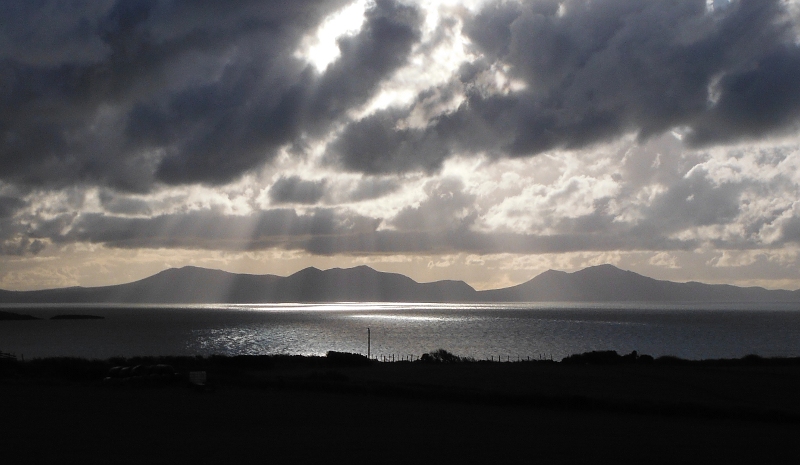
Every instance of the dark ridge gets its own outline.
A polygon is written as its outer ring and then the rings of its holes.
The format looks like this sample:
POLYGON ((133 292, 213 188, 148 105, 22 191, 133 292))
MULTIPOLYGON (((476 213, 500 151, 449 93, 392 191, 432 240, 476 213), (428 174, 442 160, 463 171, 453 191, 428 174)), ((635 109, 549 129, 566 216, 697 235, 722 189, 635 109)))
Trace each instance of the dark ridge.
POLYGON ((759 287, 740 287, 729 285, 712 285, 695 282, 681 283, 659 280, 647 277, 606 264, 592 267, 571 273, 549 270, 522 284, 502 289, 478 292, 480 299, 488 301, 523 302, 565 301, 580 302, 758 302, 800 302, 800 291, 776 290, 769 290, 759 287))
POLYGON ((273 302, 323 302, 346 301, 357 302, 380 301, 429 302, 475 301, 477 292, 462 281, 441 281, 429 283, 419 283, 401 274, 380 272, 366 266, 346 269, 336 268, 323 271, 312 267, 307 268, 288 276, 238 274, 194 267, 166 270, 136 282, 111 286, 88 288, 77 287, 36 291, 0 291, 0 303, 250 303, 273 302))
POLYGON ((56 315, 50 318, 52 320, 89 320, 104 319, 104 317, 100 316, 93 315, 71 314, 64 314, 60 315, 56 315))
POLYGON ((321 270, 311 267, 299 271, 289 276, 239 274, 188 266, 178 269, 169 269, 135 282, 119 285, 88 288, 76 287, 34 291, 0 291, 0 303, 240 303, 325 302, 578 302, 800 302, 800 291, 770 290, 759 287, 739 287, 728 285, 712 285, 694 282, 682 283, 658 280, 608 265, 599 265, 571 273, 549 270, 522 284, 502 289, 477 291, 462 281, 445 280, 427 283, 419 283, 404 275, 377 271, 367 266, 321 270))
POLYGON ((690 360, 636 354, 620 355, 613 351, 597 351, 571 355, 560 362, 542 361, 499 362, 477 361, 438 349, 414 362, 379 362, 354 353, 328 352, 326 357, 281 355, 113 358, 108 360, 88 360, 76 358, 45 358, 23 362, 12 360, 0 367, 0 375, 45 380, 63 380, 95 384, 126 366, 132 377, 130 387, 151 388, 153 383, 134 384, 137 369, 168 366, 176 381, 186 382, 188 372, 200 370, 208 372, 209 383, 220 386, 362 394, 453 402, 480 403, 576 410, 599 410, 661 415, 750 420, 783 423, 800 424, 800 408, 781 399, 794 399, 800 380, 797 370, 800 365, 800 358, 763 358, 752 355, 738 359, 690 360), (592 383, 637 392, 632 398, 610 391, 592 387, 592 383), (736 386, 747 386, 752 392, 740 389, 736 386))

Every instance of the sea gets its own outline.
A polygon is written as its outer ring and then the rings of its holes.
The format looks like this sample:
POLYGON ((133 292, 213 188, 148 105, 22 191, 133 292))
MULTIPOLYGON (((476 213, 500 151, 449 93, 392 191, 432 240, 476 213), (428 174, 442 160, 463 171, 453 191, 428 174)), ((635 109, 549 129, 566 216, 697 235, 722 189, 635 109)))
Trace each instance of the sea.
POLYGON ((97 305, 3 305, 0 310, 32 315, 43 319, 34 321, 0 321, 0 351, 15 354, 18 358, 71 357, 95 358, 173 355, 191 356, 261 354, 325 355, 329 350, 367 354, 379 360, 409 360, 438 349, 474 359, 509 361, 543 359, 560 360, 568 355, 597 350, 614 350, 623 355, 634 351, 656 357, 669 355, 687 359, 735 358, 751 354, 767 357, 800 357, 800 304, 776 303, 762 304, 698 303, 488 303, 484 304, 356 303, 323 303, 319 304, 97 305), (88 314, 104 317, 96 320, 49 320, 58 314, 88 314))

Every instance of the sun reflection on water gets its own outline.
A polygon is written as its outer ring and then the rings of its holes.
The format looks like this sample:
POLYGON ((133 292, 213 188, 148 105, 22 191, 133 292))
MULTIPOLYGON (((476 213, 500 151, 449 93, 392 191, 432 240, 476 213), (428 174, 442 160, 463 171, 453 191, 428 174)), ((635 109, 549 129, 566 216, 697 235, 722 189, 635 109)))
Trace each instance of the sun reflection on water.
POLYGON ((496 304, 463 304, 429 303, 383 302, 327 302, 325 303, 281 303, 259 304, 216 304, 212 305, 204 304, 198 305, 199 308, 206 307, 218 309, 241 311, 261 311, 265 312, 284 311, 295 311, 299 310, 313 312, 321 311, 326 312, 359 311, 429 311, 433 310, 440 311, 451 311, 484 310, 495 308, 507 308, 496 304))
POLYGON ((352 318, 357 318, 381 320, 409 321, 430 322, 439 322, 446 321, 463 320, 464 318, 447 317, 439 316, 400 315, 393 314, 357 314, 348 316, 352 318))

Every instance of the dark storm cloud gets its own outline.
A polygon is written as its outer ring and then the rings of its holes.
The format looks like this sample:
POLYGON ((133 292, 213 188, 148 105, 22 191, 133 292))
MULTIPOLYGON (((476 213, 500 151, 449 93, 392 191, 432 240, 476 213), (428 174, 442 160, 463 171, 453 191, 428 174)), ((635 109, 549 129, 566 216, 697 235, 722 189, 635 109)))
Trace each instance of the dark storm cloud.
POLYGON ((800 115, 800 51, 797 46, 785 46, 764 57, 754 69, 724 77, 719 84, 720 100, 698 124, 694 126, 689 141, 700 145, 731 140, 754 138, 777 128, 795 128, 800 115))
POLYGON ((483 58, 463 67, 460 75, 466 99, 458 109, 435 118, 424 129, 408 129, 396 123, 406 115, 395 109, 372 115, 346 129, 329 154, 353 171, 383 172, 436 169, 453 152, 486 153, 495 156, 529 156, 556 148, 577 149, 632 133, 644 139, 680 126, 689 128, 687 143, 701 145, 759 138, 796 127, 800 114, 800 47, 783 1, 775 0, 739 0, 709 13, 705 0, 682 1, 572 0, 542 2, 492 2, 473 17, 466 19, 464 31, 483 58), (486 86, 499 71, 526 85, 522 91, 496 92, 486 86))
POLYGON ((294 56, 304 34, 311 33, 324 17, 345 4, 345 0, 284 2, 255 0, 215 1, 119 0, 115 3, 42 1, 7 2, 0 6, 0 13, 6 20, 0 30, 0 149, 1 178, 14 183, 41 186, 61 186, 76 183, 103 184, 122 190, 147 191, 155 181, 170 183, 224 183, 272 158, 280 147, 292 143, 306 132, 319 134, 351 108, 363 103, 374 93, 383 78, 405 62, 413 44, 419 39, 420 15, 416 8, 380 0, 368 11, 362 32, 339 41, 343 56, 320 75, 294 56))
POLYGON ((0 23, 0 55, 21 62, 39 65, 57 65, 67 62, 75 63, 95 61, 108 53, 107 46, 93 30, 97 18, 110 8, 112 0, 96 0, 89 2, 30 0, 28 1, 7 1, 0 3, 0 17, 6 19, 0 23))
POLYGON ((314 181, 310 181, 304 180, 297 176, 291 176, 289 177, 281 177, 273 184, 269 190, 269 196, 271 201, 276 204, 290 203, 311 204, 315 204, 325 195, 326 180, 314 181))
POLYGON ((389 110, 377 112, 347 126, 339 138, 328 147, 330 157, 334 157, 348 169, 368 173, 385 173, 409 171, 419 169, 430 171, 437 169, 450 152, 442 139, 435 133, 429 131, 414 129, 397 129, 398 120, 406 116, 406 112, 389 110))

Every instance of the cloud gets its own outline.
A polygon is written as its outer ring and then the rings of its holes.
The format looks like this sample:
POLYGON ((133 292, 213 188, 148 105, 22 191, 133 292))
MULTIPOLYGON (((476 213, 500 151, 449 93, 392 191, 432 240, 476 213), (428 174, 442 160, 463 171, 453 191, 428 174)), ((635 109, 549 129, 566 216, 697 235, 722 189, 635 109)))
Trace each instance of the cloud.
POLYGON ((331 209, 318 209, 301 215, 290 209, 273 209, 250 215, 227 215, 208 210, 162 215, 146 218, 131 218, 92 213, 81 214, 57 228, 46 226, 35 232, 59 244, 66 244, 75 242, 100 243, 117 248, 173 248, 219 250, 256 250, 272 248, 299 249, 309 236, 329 236, 350 235, 373 230, 378 226, 376 220, 358 215, 337 212, 331 209))
POLYGON ((728 75, 721 79, 716 90, 720 95, 719 99, 709 112, 693 127, 688 140, 695 145, 707 145, 717 142, 745 139, 754 139, 769 132, 796 130, 800 119, 800 89, 796 83, 800 81, 800 47, 793 45, 786 45, 761 58, 753 69, 728 75))
POLYGON ((304 180, 297 176, 284 177, 282 176, 269 188, 269 196, 271 201, 276 204, 294 203, 305 204, 315 204, 325 195, 326 180, 314 181, 310 181, 304 180))
POLYGON ((0 196, 0 219, 12 217, 17 211, 26 206, 26 202, 20 198, 7 196, 0 196))
POLYGON ((408 206, 404 208, 393 218, 388 222, 393 226, 402 231, 431 232, 453 231, 469 228, 476 219, 476 211, 474 210, 475 196, 464 192, 464 185, 461 180, 453 178, 434 181, 429 181, 424 187, 427 198, 417 206, 408 206))
POLYGON ((22 256, 30 254, 36 255, 42 251, 47 246, 40 240, 32 240, 26 237, 16 237, 14 238, 0 241, 0 256, 6 255, 15 256, 22 256))
POLYGON ((355 186, 347 195, 347 200, 357 202, 376 199, 393 192, 397 190, 401 187, 401 183, 397 180, 392 178, 366 177, 359 180, 355 186))
POLYGON ((678 268, 678 261, 677 257, 669 253, 665 252, 659 252, 651 257, 648 262, 651 265, 669 268, 674 269, 678 268))
POLYGON ((800 217, 794 216, 789 218, 782 222, 780 230, 781 232, 781 240, 783 241, 795 243, 800 243, 800 217))
POLYGON ((70 6, 68 15, 61 15, 61 3, 53 1, 19 3, 4 9, 16 21, 6 21, 0 34, 12 39, 0 49, 0 78, 4 83, 0 95, 0 157, 4 166, 0 179, 22 185, 60 187, 75 184, 99 184, 126 191, 147 192, 156 184, 226 183, 274 158, 281 148, 296 143, 308 134, 321 135, 353 109, 369 99, 384 78, 404 63, 418 38, 421 19, 418 9, 388 0, 378 0, 368 9, 362 31, 340 39, 341 57, 320 74, 295 55, 302 39, 343 4, 345 0, 292 2, 245 0, 232 3, 147 0, 124 0, 70 6), (25 29, 26 19, 36 17, 39 28, 25 29))
POLYGON ((11 20, 0 28, 0 76, 6 84, 0 92, 0 152, 4 169, 0 179, 19 185, 62 187, 73 184, 98 184, 125 191, 148 192, 159 184, 225 184, 275 159, 282 149, 329 137, 332 130, 341 130, 327 149, 327 161, 348 170, 372 174, 414 171, 435 172, 454 154, 525 157, 557 149, 578 149, 633 133, 645 139, 682 126, 687 144, 702 146, 763 137, 793 130, 800 119, 800 90, 793 84, 800 75, 800 47, 788 7, 778 0, 739 0, 724 8, 708 9, 706 2, 580 0, 527 2, 489 2, 474 14, 460 10, 463 35, 470 40, 473 55, 449 81, 422 91, 408 109, 390 106, 351 122, 354 113, 379 93, 389 77, 415 59, 437 52, 438 35, 458 35, 456 15, 445 15, 422 47, 424 16, 419 6, 391 0, 379 0, 369 5, 360 31, 337 39, 341 55, 321 73, 296 55, 302 41, 346 1, 270 2, 243 0, 224 7, 213 2, 139 0, 97 2, 77 8, 53 1, 3 6, 11 20))
POLYGON ((591 232, 570 232, 548 235, 516 233, 481 232, 470 229, 476 215, 471 205, 471 195, 461 191, 460 181, 447 179, 427 186, 429 197, 417 206, 404 209, 390 219, 375 218, 336 208, 317 208, 301 214, 292 209, 263 210, 247 215, 226 214, 215 210, 199 210, 183 213, 162 214, 150 217, 132 216, 114 216, 104 213, 61 214, 51 219, 30 219, 24 237, 16 234, 8 238, 5 253, 32 252, 24 247, 41 247, 49 241, 58 247, 76 243, 102 244, 108 247, 125 249, 157 248, 236 251, 279 249, 303 251, 320 255, 344 254, 349 255, 410 253, 552 253, 591 250, 596 251, 657 249, 686 250, 697 246, 698 242, 673 240, 657 236, 622 234, 595 234, 591 232), (394 228, 380 228, 384 220, 394 228))
POLYGON ((746 186, 741 183, 725 183, 717 186, 703 173, 699 170, 695 170, 679 182, 672 185, 662 193, 656 196, 644 210, 645 219, 641 221, 638 227, 649 229, 654 233, 667 236, 672 233, 692 227, 699 227, 711 225, 726 224, 736 219, 740 212, 740 197, 746 186))
POLYGON ((152 212, 150 206, 147 201, 141 199, 118 195, 110 191, 104 190, 99 193, 99 199, 102 206, 108 213, 126 215, 150 215, 152 212))
POLYGON ((20 198, 13 196, 6 196, 0 195, 0 256, 22 256, 30 254, 36 255, 45 248, 45 244, 39 240, 30 238, 29 229, 24 219, 19 217, 24 215, 24 210, 28 206, 28 202, 20 198))
POLYGON ((111 7, 111 1, 98 0, 87 3, 78 10, 73 2, 3 2, 0 6, 0 15, 6 19, 14 18, 0 23, 0 55, 20 62, 35 65, 56 66, 66 63, 91 63, 101 61, 109 52, 109 48, 91 28, 111 7))
POLYGON ((457 109, 433 117, 424 127, 408 127, 401 124, 408 113, 393 108, 369 116, 347 128, 331 147, 330 155, 348 169, 373 173, 439 169, 446 158, 459 153, 486 153, 492 156, 526 157, 558 149, 579 149, 634 133, 641 141, 682 126, 687 131, 686 143, 694 147, 762 138, 794 129, 800 119, 800 91, 794 84, 800 76, 800 44, 785 2, 740 0, 724 8, 708 9, 705 1, 676 2, 665 0, 643 2, 566 0, 522 3, 492 2, 465 21, 464 30, 479 58, 463 66, 459 78, 464 100, 457 109))
POLYGON ((448 162, 442 175, 428 177, 356 176, 328 179, 329 171, 308 171, 314 178, 280 175, 265 189, 257 178, 223 189, 197 186, 190 191, 169 189, 152 196, 132 195, 91 188, 32 194, 24 200, 8 200, 13 212, 0 227, 8 251, 29 251, 19 247, 23 239, 61 246, 80 243, 103 244, 110 248, 161 248, 236 251, 278 249, 321 255, 422 254, 523 254, 632 251, 749 250, 787 247, 798 241, 796 205, 800 152, 790 147, 718 149, 698 153, 684 148, 671 133, 639 145, 634 139, 604 146, 590 154, 572 153, 522 160, 448 162), (377 203, 356 199, 381 197, 377 203), (299 208, 265 208, 293 204, 299 208))
POLYGON ((443 254, 458 253, 493 254, 505 253, 516 254, 540 254, 585 251, 601 252, 618 251, 652 250, 656 247, 661 250, 691 250, 699 245, 698 241, 665 240, 661 238, 631 237, 605 235, 601 236, 577 233, 544 236, 531 234, 499 233, 485 233, 463 229, 455 231, 443 231, 429 232, 386 230, 342 236, 314 236, 302 243, 302 250, 318 255, 352 254, 356 255, 380 253, 389 254, 443 254))
POLYGON ((408 116, 408 111, 386 110, 377 112, 347 126, 342 133, 328 148, 327 161, 331 164, 339 164, 347 170, 373 174, 403 172, 421 170, 431 172, 440 168, 443 161, 451 154, 447 144, 436 133, 415 128, 398 129, 398 121, 408 116))
POLYGON ((422 16, 419 10, 412 6, 394 2, 390 0, 377 0, 372 8, 366 10, 364 26, 356 36, 344 36, 337 41, 341 54, 340 58, 329 66, 316 84, 309 105, 308 117, 312 128, 315 124, 336 120, 349 110, 367 102, 377 89, 382 80, 406 63, 412 47, 420 40, 422 16))

